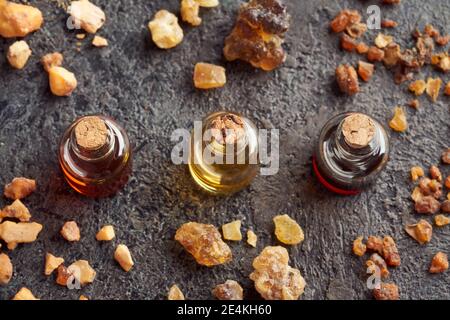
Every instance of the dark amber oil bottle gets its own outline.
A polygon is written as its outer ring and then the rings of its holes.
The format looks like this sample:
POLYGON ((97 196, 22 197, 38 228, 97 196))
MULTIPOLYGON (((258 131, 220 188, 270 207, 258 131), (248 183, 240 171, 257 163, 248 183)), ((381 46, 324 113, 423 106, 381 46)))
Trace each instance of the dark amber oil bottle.
POLYGON ((65 177, 70 186, 78 192, 84 195, 95 198, 113 195, 127 183, 132 167, 132 160, 130 143, 127 135, 123 128, 118 125, 115 121, 108 117, 100 115, 85 116, 78 119, 68 127, 63 136, 60 144, 59 153, 59 162, 65 177))
POLYGON ((321 131, 313 159, 313 169, 319 181, 328 189, 338 194, 345 195, 353 195, 357 194, 364 188, 373 182, 386 165, 389 157, 389 140, 386 131, 380 123, 366 114, 353 112, 347 112, 336 116, 332 118, 326 123, 321 131))

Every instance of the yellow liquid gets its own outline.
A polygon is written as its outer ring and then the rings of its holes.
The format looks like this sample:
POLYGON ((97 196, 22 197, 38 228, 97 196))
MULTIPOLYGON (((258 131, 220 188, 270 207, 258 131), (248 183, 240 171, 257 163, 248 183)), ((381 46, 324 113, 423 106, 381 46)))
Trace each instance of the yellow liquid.
MULTIPOLYGON (((247 142, 243 149, 235 153, 235 161, 233 164, 223 163, 208 163, 204 161, 203 156, 205 145, 202 141, 196 141, 191 137, 189 161, 189 170, 195 182, 205 190, 213 194, 224 195, 236 192, 248 186, 257 174, 259 169, 259 165, 257 161, 258 143, 256 129, 252 123, 247 119, 243 118, 245 125, 247 142), (238 154, 245 156, 244 161, 237 163, 238 154), (254 161, 249 161, 250 158, 254 161)), ((208 127, 210 118, 211 120, 221 113, 213 113, 204 120, 203 130, 208 127)), ((213 146, 212 150, 218 151, 215 154, 221 154, 221 151, 217 150, 213 146)))

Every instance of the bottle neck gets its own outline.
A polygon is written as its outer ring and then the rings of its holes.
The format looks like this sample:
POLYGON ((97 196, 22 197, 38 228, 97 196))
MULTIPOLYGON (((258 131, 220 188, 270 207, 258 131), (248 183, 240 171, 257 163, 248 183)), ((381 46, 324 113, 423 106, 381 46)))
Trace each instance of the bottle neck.
POLYGON ((85 161, 92 162, 101 161, 111 155, 114 149, 115 145, 114 133, 108 125, 106 125, 108 132, 105 143, 97 148, 95 149, 88 149, 81 146, 77 143, 77 139, 74 129, 71 134, 70 141, 71 148, 77 157, 85 161))
POLYGON ((337 128, 330 150, 334 150, 335 156, 342 161, 348 161, 348 163, 353 163, 359 167, 360 164, 368 162, 376 155, 380 152, 381 144, 381 133, 379 128, 375 125, 373 137, 371 139, 365 146, 360 146, 356 147, 348 142, 343 133, 342 129, 343 121, 342 121, 337 128))

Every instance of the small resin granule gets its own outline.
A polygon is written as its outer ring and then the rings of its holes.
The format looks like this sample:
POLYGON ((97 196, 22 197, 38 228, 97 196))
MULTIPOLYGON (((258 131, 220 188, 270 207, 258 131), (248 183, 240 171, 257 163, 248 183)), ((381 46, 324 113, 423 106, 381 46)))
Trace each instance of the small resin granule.
POLYGON ((168 296, 168 300, 185 300, 185 297, 183 293, 179 287, 175 284, 169 289, 168 296))
POLYGON ((302 229, 298 223, 287 215, 279 215, 274 217, 273 219, 275 226, 275 235, 279 241, 285 244, 294 245, 299 243, 304 240, 304 233, 302 229))
POLYGON ((27 222, 31 219, 31 215, 27 207, 18 199, 11 204, 11 205, 7 206, 1 210, 0 211, 0 222, 5 218, 10 218, 17 219, 22 222, 27 222))
POLYGON ((335 72, 336 80, 341 91, 341 92, 345 93, 349 95, 353 95, 359 92, 359 85, 358 76, 356 70, 352 66, 348 65, 339 65, 335 72))
POLYGON ((134 262, 132 258, 131 254, 127 246, 123 245, 124 244, 119 244, 116 249, 114 255, 115 260, 116 260, 125 272, 129 272, 134 265, 134 262))
POLYGON ((226 83, 226 73, 225 68, 211 64, 205 63, 196 63, 194 70, 194 84, 196 88, 201 89, 210 89, 223 87, 226 83))
POLYGON ((450 224, 450 218, 442 214, 438 214, 440 215, 436 215, 434 221, 435 221, 435 225, 439 227, 445 226, 449 224, 450 224))
POLYGON ((421 167, 417 166, 413 166, 415 167, 412 167, 410 173, 411 173, 411 177, 412 181, 417 181, 419 178, 424 176, 424 171, 421 167))
POLYGON ((252 230, 248 230, 247 233, 247 242, 250 246, 255 247, 256 247, 257 241, 257 236, 252 230))
POLYGON ((399 291, 398 286, 393 283, 381 283, 379 288, 377 288, 373 289, 373 294, 375 299, 378 300, 399 300, 399 291))
POLYGON ((19 178, 14 178, 11 182, 6 185, 4 189, 4 196, 13 200, 25 198, 36 190, 36 182, 35 180, 22 177, 17 177, 19 178))
POLYGON ((396 245, 392 237, 386 235, 383 239, 383 244, 382 255, 386 261, 389 266, 398 266, 402 263, 401 262, 400 256, 396 245))
POLYGON ((28 288, 24 287, 22 287, 16 294, 12 299, 13 300, 38 300, 28 288))
POLYGON ((441 273, 445 271, 449 268, 448 256, 444 253, 443 252, 439 252, 433 257, 429 271, 431 273, 441 273))
POLYGON ((44 274, 48 276, 49 275, 61 265, 64 263, 64 259, 60 257, 56 257, 53 255, 49 253, 47 253, 45 259, 45 267, 44 274))
POLYGON ((69 221, 65 223, 60 231, 61 234, 67 241, 71 242, 75 242, 80 240, 80 230, 76 222, 74 221, 69 221))
POLYGON ((13 266, 9 257, 4 253, 0 253, 0 286, 2 286, 7 285, 10 281, 12 277, 13 273, 13 266))
POLYGON ((358 236, 353 242, 353 249, 352 249, 354 254, 361 257, 362 256, 366 253, 367 248, 365 244, 363 242, 363 238, 362 236, 358 236))
POLYGON ((84 260, 78 260, 71 264, 67 269, 68 273, 72 274, 76 280, 80 283, 81 287, 91 283, 95 280, 96 275, 96 271, 91 267, 88 261, 84 260))
POLYGON ((430 242, 432 237, 432 227, 430 223, 423 219, 420 220, 415 224, 406 225, 405 229, 408 234, 414 239, 421 244, 424 244, 430 242))
POLYGON ((223 238, 226 240, 236 241, 240 241, 242 240, 241 227, 241 222, 240 220, 236 220, 229 223, 223 225, 222 228, 223 238))
POLYGON ((161 10, 157 12, 152 21, 149 22, 148 27, 151 33, 152 38, 154 42, 159 48, 164 49, 169 49, 174 47, 181 43, 183 39, 184 35, 182 30, 178 23, 178 19, 175 15, 170 12, 166 10, 161 10))
POLYGON ((358 71, 357 69, 358 74, 361 78, 363 81, 367 82, 372 78, 374 71, 375 66, 373 64, 362 61, 359 61, 358 64, 358 71))
POLYGON ((243 290, 239 283, 233 280, 227 280, 225 283, 217 285, 212 291, 213 294, 217 299, 222 300, 243 300, 243 290))
POLYGON ((388 269, 387 265, 384 259, 377 253, 373 253, 370 257, 369 260, 366 261, 366 265, 368 269, 368 273, 373 274, 377 274, 379 270, 379 273, 382 278, 386 278, 388 277, 390 273, 388 269))
POLYGON ((99 241, 110 241, 114 239, 115 238, 115 234, 114 227, 110 225, 106 225, 101 228, 96 235, 96 240, 99 241))
POLYGON ((102 27, 106 20, 106 16, 102 9, 87 0, 82 0, 80 1, 72 1, 67 11, 71 15, 73 27, 85 29, 84 30, 89 33, 96 33, 98 29, 102 27))
POLYGON ((7 57, 8 61, 13 68, 18 69, 23 69, 32 53, 32 52, 28 45, 25 41, 21 40, 23 41, 17 41, 10 46, 7 53, 7 57))
POLYGON ((390 120, 389 125, 393 130, 399 132, 403 132, 407 130, 408 126, 408 125, 405 112, 403 108, 399 107, 395 107, 394 110, 394 115, 392 119, 390 120))

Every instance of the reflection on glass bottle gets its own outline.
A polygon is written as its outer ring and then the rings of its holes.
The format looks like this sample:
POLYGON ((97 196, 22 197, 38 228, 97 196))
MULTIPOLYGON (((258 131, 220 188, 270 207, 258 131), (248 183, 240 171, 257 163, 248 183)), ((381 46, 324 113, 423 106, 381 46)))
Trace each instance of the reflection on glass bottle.
POLYGON ((385 130, 381 124, 369 116, 361 113, 351 112, 347 112, 336 116, 332 118, 326 123, 321 131, 313 159, 313 168, 316 175, 320 182, 327 188, 336 193, 344 195, 353 195, 359 193, 361 189, 372 183, 386 165, 388 160, 389 152, 389 140, 385 130))
POLYGON ((125 131, 115 121, 108 117, 100 115, 81 117, 71 124, 64 134, 61 141, 59 151, 59 162, 65 177, 70 186, 78 192, 84 195, 92 197, 105 197, 114 194, 126 184, 131 173, 132 165, 131 149, 128 137, 125 131))
POLYGON ((190 144, 189 165, 190 173, 196 182, 204 189, 214 194, 229 194, 240 190, 249 185, 258 172, 259 167, 258 160, 258 136, 257 129, 253 123, 248 119, 236 113, 230 112, 223 111, 210 114, 202 121, 202 128, 196 132, 195 128, 191 136, 190 144))

